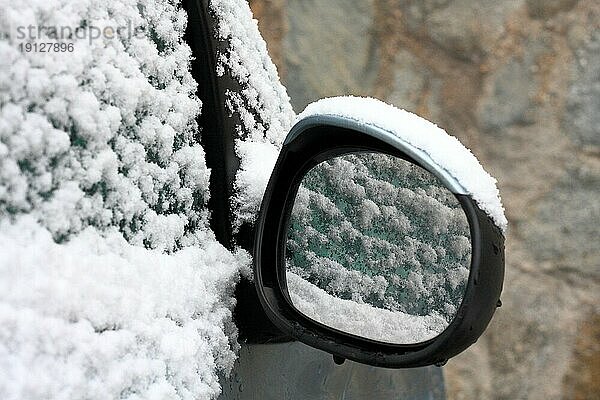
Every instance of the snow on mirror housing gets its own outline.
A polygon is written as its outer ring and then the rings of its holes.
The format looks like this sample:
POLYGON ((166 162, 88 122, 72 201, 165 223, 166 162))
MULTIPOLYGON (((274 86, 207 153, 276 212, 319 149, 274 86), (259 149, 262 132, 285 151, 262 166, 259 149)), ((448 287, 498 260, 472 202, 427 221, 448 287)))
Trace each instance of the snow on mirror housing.
POLYGON ((443 363, 475 342, 487 326, 499 302, 504 273, 504 238, 502 232, 455 179, 428 158, 426 154, 383 129, 340 116, 314 115, 302 119, 293 127, 284 144, 263 198, 255 239, 255 282, 259 298, 267 315, 279 329, 305 343, 342 358, 377 366, 401 368, 443 363))

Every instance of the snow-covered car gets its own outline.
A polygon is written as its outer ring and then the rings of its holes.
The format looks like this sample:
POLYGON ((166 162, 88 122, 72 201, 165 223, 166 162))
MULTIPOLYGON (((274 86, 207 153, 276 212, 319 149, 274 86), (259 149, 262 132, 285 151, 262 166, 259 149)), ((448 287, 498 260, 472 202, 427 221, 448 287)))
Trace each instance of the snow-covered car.
POLYGON ((118 0, 108 3, 28 0, 16 3, 2 0, 0 28, 0 252, 0 398, 144 398, 303 399, 340 398, 444 398, 442 371, 436 367, 405 370, 389 368, 441 365, 480 337, 499 301, 503 275, 505 219, 495 183, 471 153, 454 138, 426 120, 373 99, 339 98, 321 100, 295 115, 245 0, 185 0, 181 2, 118 0))

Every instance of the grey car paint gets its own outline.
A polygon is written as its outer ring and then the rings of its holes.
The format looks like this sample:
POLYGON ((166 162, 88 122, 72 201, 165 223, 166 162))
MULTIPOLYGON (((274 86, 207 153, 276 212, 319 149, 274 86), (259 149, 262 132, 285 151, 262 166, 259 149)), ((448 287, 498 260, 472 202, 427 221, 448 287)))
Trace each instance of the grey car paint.
POLYGON ((222 394, 220 400, 360 400, 364 399, 373 400, 403 399, 428 400, 445 399, 445 393, 442 369, 438 367, 429 367, 398 370, 373 367, 346 360, 342 365, 335 364, 331 355, 298 342, 274 344, 243 344, 238 359, 230 376, 222 379, 222 394))

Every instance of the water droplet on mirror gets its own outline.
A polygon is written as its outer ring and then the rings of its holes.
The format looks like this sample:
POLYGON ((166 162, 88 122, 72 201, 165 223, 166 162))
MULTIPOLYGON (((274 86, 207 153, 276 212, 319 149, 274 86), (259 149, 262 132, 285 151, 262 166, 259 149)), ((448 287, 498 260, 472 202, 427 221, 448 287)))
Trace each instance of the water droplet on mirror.
POLYGON ((345 361, 345 359, 341 357, 334 355, 333 356, 333 360, 336 365, 342 365, 345 361))

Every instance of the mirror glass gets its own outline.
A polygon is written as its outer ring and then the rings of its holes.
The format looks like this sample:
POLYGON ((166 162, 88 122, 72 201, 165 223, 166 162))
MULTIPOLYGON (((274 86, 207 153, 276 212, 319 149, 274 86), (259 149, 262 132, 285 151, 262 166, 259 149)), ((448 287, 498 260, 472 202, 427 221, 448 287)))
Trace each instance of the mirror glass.
POLYGON ((418 343, 435 337, 449 325, 461 303, 468 279, 471 257, 471 244, 468 220, 457 198, 430 172, 404 159, 381 153, 362 152, 341 155, 322 162, 306 173, 295 198, 288 227, 285 256, 288 293, 295 308, 308 317, 332 328, 369 339, 396 344, 418 343))

